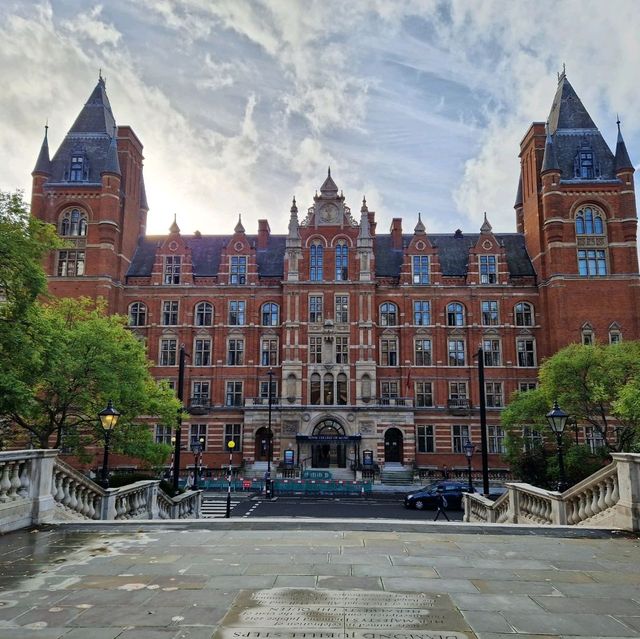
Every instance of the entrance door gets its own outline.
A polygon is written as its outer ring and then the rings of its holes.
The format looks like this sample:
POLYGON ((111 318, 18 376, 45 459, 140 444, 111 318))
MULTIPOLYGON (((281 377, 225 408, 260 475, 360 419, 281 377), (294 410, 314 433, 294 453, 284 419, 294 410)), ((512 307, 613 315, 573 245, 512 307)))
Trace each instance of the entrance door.
POLYGON ((402 432, 396 428, 390 428, 385 433, 384 443, 385 449, 385 463, 401 463, 403 455, 403 439, 402 432))
POLYGON ((268 439, 269 432, 267 428, 262 427, 256 431, 255 436, 255 451, 254 455, 255 461, 268 461, 268 454, 269 450, 268 439))
POLYGON ((312 466, 315 468, 329 468, 331 464, 331 445, 328 443, 323 443, 321 444, 314 444, 312 447, 312 466))

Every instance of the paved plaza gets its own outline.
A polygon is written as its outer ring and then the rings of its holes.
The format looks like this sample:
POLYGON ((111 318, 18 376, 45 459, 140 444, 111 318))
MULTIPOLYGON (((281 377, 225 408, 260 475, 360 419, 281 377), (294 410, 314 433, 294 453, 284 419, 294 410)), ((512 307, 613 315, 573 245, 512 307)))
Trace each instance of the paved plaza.
POLYGON ((0 537, 0 638, 5 639, 171 639, 474 639, 503 639, 507 637, 640 637, 640 541, 637 536, 562 529, 482 527, 465 524, 412 523, 397 521, 261 520, 215 521, 153 525, 144 522, 63 526, 16 532, 0 537))

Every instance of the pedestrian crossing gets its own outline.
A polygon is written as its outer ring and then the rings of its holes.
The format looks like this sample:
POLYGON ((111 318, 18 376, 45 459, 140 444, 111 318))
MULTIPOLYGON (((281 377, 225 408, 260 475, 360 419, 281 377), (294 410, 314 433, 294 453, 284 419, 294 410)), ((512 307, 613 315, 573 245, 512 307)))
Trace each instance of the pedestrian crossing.
MULTIPOLYGON (((201 508, 201 518, 224 518, 226 515, 226 499, 210 498, 205 497, 202 501, 201 508)), ((240 500, 231 498, 231 512, 240 500)))

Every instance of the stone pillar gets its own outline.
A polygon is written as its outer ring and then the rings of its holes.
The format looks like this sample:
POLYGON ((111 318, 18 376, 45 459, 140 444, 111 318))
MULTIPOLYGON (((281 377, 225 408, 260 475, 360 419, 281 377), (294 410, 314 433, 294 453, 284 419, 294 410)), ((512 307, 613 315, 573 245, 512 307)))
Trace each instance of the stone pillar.
POLYGON ((612 453, 611 456, 616 464, 618 481, 619 500, 616 506, 616 514, 613 526, 626 530, 635 532, 640 531, 640 454, 634 453, 612 453))
POLYGON ((59 452, 56 448, 52 450, 33 451, 38 453, 31 458, 31 474, 30 479, 31 483, 32 509, 32 524, 35 525, 51 520, 54 514, 55 504, 54 498, 52 493, 53 477, 53 468, 55 460, 59 452))
POLYGON ((116 520, 116 500, 119 490, 116 488, 108 488, 106 494, 102 498, 101 516, 100 517, 101 520, 116 520))
POLYGON ((518 523, 519 499, 517 484, 510 484, 506 484, 509 494, 509 503, 508 516, 507 523, 518 523))

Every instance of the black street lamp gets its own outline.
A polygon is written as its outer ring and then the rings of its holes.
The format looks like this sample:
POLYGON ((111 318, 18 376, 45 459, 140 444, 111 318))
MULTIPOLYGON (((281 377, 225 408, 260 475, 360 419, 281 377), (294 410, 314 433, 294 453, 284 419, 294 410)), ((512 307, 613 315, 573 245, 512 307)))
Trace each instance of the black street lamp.
POLYGON ((228 487, 226 509, 226 513, 225 517, 230 519, 231 507, 231 493, 232 471, 232 458, 233 450, 235 446, 235 440, 230 440, 227 444, 229 451, 229 459, 228 482, 228 487))
POLYGON ((191 445, 191 449, 194 455, 194 461, 195 469, 193 485, 193 490, 197 490, 198 486, 198 479, 200 470, 199 467, 199 459, 204 447, 204 439, 200 438, 199 440, 192 443, 191 445))
POLYGON ((105 441, 102 474, 101 482, 104 489, 109 488, 108 463, 109 448, 111 432, 115 427, 121 414, 113 406, 112 400, 109 400, 106 408, 99 412, 98 415, 103 429, 105 441))
POLYGON ((273 370, 270 368, 268 372, 269 379, 268 400, 268 421, 267 444, 267 472, 265 478, 265 495, 266 499, 271 499, 273 495, 271 475, 272 442, 272 430, 271 426, 272 420, 273 385, 273 370))
POLYGON ((564 464, 562 437, 569 415, 558 406, 557 399, 554 403, 553 408, 546 416, 549 425, 556 437, 559 469, 559 480, 557 486, 558 492, 563 492, 567 487, 564 464))
POLYGON ((474 491, 472 481, 472 474, 471 463, 472 457, 475 451, 476 447, 470 440, 467 440, 463 446, 464 453, 467 459, 468 469, 468 492, 473 493, 474 491))

